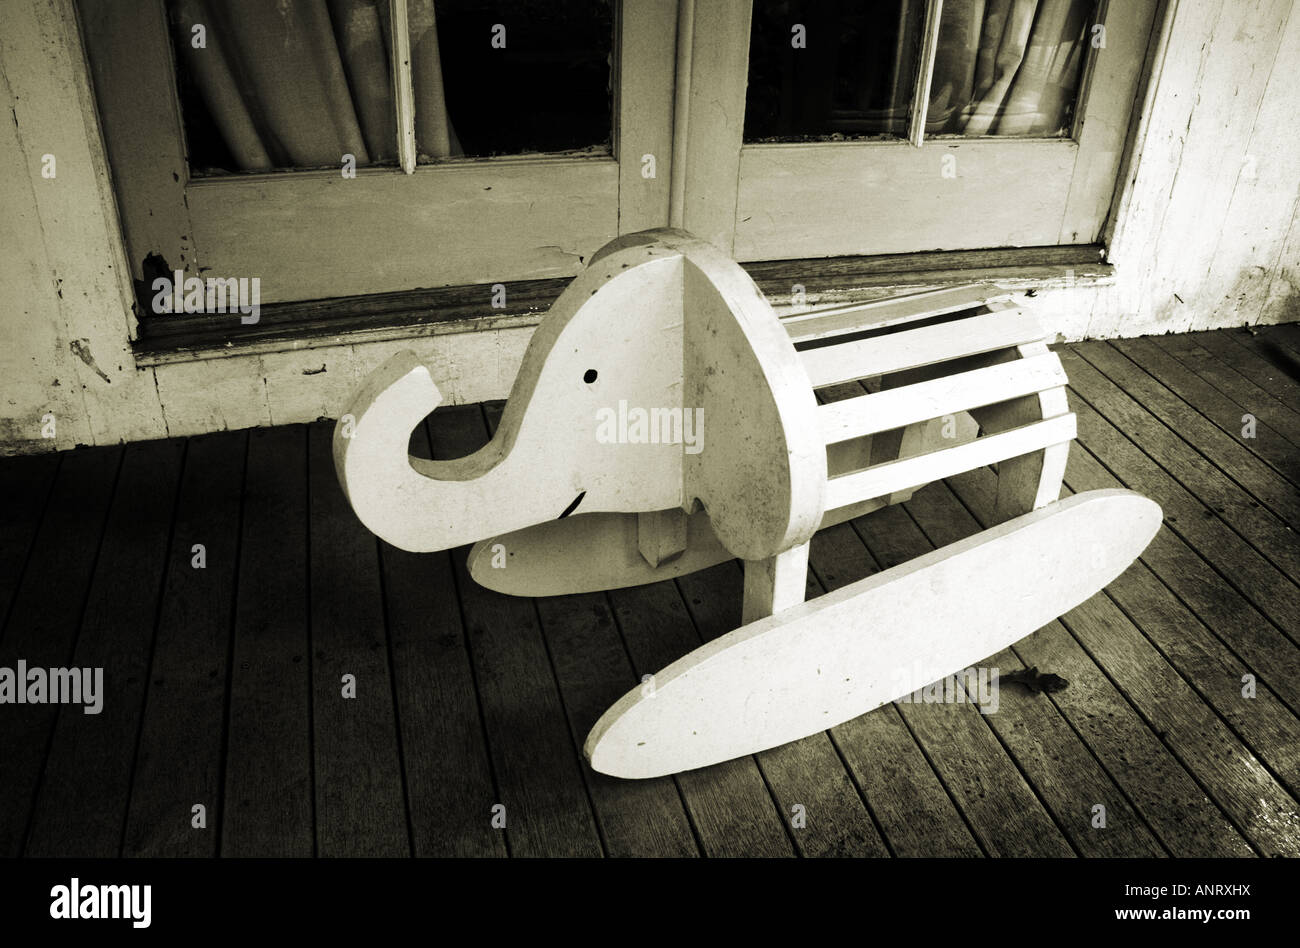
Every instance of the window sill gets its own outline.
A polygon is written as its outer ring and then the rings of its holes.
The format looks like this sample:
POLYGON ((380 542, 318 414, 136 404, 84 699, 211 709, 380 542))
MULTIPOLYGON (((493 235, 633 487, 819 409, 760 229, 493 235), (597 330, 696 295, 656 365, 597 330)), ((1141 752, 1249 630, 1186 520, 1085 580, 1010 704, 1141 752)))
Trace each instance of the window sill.
MULTIPOLYGON (((505 308, 492 308, 492 286, 479 284, 373 295, 264 305, 257 324, 241 325, 238 315, 149 316, 140 320, 140 338, 133 344, 138 367, 446 334, 533 327, 568 283, 568 278, 505 282, 505 308)), ((876 299, 927 288, 966 283, 989 282, 1011 290, 1049 289, 1113 283, 1115 267, 1102 261, 1102 247, 1086 245, 750 262, 742 265, 778 311, 876 299)))

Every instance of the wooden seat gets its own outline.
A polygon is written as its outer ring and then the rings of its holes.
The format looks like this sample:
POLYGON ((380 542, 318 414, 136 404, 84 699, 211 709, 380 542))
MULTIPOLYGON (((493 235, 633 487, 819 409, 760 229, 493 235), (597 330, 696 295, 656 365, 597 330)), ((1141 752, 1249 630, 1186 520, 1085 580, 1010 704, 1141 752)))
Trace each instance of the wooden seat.
MULTIPOLYGON (((865 459, 860 464, 833 463, 827 490, 826 509, 834 510, 874 498, 901 499, 914 487, 983 466, 1025 457, 999 469, 1002 519, 1037 508, 1057 498, 1068 445, 1077 432, 1063 391, 1067 380, 1058 356, 1047 350, 1048 336, 1033 315, 1006 301, 975 301, 972 295, 989 293, 992 287, 982 285, 874 304, 871 321, 884 324, 885 332, 800 352, 814 388, 879 377, 880 391, 824 404, 817 411, 825 444, 837 446, 838 457, 865 459), (955 436, 947 439, 926 436, 935 422, 961 414, 968 415, 985 435, 973 441, 955 436), (917 328, 905 324, 935 316, 946 318, 917 328), (967 312, 948 313, 946 307, 961 304, 967 312), (896 310, 908 314, 907 320, 893 318, 896 310)), ((836 314, 836 327, 847 330, 848 310, 836 314)))

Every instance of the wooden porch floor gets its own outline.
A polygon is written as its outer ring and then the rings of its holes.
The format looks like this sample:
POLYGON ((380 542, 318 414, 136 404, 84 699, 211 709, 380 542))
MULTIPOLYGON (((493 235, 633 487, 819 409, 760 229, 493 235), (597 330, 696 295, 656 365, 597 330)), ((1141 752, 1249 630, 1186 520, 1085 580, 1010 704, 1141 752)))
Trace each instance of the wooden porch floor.
MULTIPOLYGON (((1069 491, 1126 485, 1161 503, 1167 521, 1140 561, 1102 593, 985 664, 1007 671, 1029 665, 1066 677, 1070 687, 1049 697, 1004 684, 997 713, 982 715, 971 704, 894 704, 792 745, 679 777, 628 783, 590 772, 579 745, 601 712, 640 678, 739 623, 740 569, 733 563, 657 586, 535 601, 499 597, 468 581, 463 551, 415 556, 381 544, 354 519, 334 479, 327 424, 239 432, 0 461, 3 531, 0 535, 0 665, 104 667, 104 711, 88 716, 77 706, 0 705, 0 855, 701 855, 1240 856, 1300 853, 1300 407, 1298 325, 1062 347, 1080 430, 1065 476, 1069 491), (341 698, 342 676, 356 675, 356 699, 341 698), (506 829, 492 828, 493 805, 505 804, 506 829), (206 828, 192 828, 193 806, 206 807, 206 828), (1243 697, 1243 675, 1255 676, 1255 697, 1243 697), (1245 414, 1255 418, 1254 438, 1242 437, 1245 414), (794 806, 804 807, 805 826, 791 826, 794 806), (1095 805, 1105 806, 1105 828, 1094 827, 1095 805), (191 565, 201 543, 207 567, 191 565)), ((922 489, 910 502, 822 532, 812 542, 810 596, 977 531, 993 475, 986 470, 922 489)), ((416 442, 439 457, 458 456, 485 439, 493 408, 440 409, 416 442)))

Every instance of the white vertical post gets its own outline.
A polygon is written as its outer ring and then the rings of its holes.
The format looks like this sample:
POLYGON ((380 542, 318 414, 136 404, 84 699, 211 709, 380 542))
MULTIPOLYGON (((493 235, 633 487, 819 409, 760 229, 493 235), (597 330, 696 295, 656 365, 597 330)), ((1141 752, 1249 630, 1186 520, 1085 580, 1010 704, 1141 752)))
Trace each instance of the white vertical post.
POLYGON ((669 227, 684 228, 685 187, 690 96, 693 49, 695 5, 694 0, 679 0, 676 52, 676 73, 674 95, 673 135, 670 177, 669 227))
POLYGON ((748 624, 804 602, 808 567, 809 543, 805 543, 763 560, 745 561, 742 612, 742 624, 748 624))
POLYGON ((924 139, 933 72, 936 55, 943 0, 927 0, 922 40, 921 56, 917 75, 909 133, 909 140, 915 147, 920 147, 924 139))
POLYGON ((416 164, 416 149, 414 119, 414 98, 412 78, 409 20, 406 0, 391 0, 390 30, 393 59, 392 77, 396 110, 397 151, 400 165, 404 173, 413 174, 416 164))

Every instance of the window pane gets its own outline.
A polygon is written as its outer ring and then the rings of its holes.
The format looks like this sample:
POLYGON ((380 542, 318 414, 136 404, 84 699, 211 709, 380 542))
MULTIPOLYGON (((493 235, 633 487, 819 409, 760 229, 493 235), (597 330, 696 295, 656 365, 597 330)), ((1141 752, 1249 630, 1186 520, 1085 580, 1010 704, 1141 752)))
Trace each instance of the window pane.
POLYGON ((915 84, 925 3, 920 0, 754 0, 744 138, 746 142, 906 137, 915 84))
MULTIPOLYGON (((168 0, 189 161, 194 174, 218 174, 326 167, 396 165, 396 135, 388 0, 168 0)), ((543 4, 512 0, 490 3, 462 0, 408 0, 417 144, 421 159, 592 149, 608 153, 611 136, 610 67, 613 19, 609 0, 556 0, 543 4)))
POLYGON ((396 142, 388 47, 387 0, 280 0, 169 0, 182 108, 190 165, 197 174, 317 167, 340 167, 349 154, 357 166, 395 162, 396 142))
POLYGON ((611 126, 611 58, 613 46, 613 18, 610 0, 492 0, 409 0, 417 147, 421 161, 458 155, 481 156, 584 150, 610 154, 611 126))
POLYGON ((927 135, 1067 137, 1072 126, 1084 60, 1092 38, 1097 0, 944 0, 927 120, 927 135))

